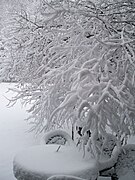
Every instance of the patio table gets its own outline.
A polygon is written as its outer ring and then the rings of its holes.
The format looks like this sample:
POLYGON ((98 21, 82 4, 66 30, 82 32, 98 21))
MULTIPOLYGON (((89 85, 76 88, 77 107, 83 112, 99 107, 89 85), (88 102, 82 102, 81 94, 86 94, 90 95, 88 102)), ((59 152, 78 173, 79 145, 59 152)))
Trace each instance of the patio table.
POLYGON ((50 177, 54 175, 68 175, 75 176, 83 178, 90 180, 94 180, 97 178, 98 172, 95 160, 91 158, 85 157, 83 157, 83 152, 78 150, 79 149, 75 146, 67 146, 52 144, 48 144, 50 145, 40 145, 29 148, 18 153, 15 157, 13 163, 13 169, 15 177, 19 180, 46 180, 50 177))

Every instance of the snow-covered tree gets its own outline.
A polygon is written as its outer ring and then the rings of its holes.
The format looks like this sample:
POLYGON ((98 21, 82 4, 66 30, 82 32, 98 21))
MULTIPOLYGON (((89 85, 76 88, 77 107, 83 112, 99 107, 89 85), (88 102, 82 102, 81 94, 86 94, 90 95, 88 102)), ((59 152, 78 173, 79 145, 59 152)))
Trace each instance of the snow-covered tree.
POLYGON ((7 47, 5 38, 0 34, 0 82, 4 82, 13 80, 10 74, 10 68, 9 64, 11 63, 8 57, 9 54, 8 47, 7 47))
POLYGON ((98 156, 103 148, 104 144, 108 139, 108 132, 116 136, 116 142, 118 146, 126 142, 129 136, 135 133, 135 49, 135 2, 132 0, 101 0, 97 2, 88 0, 47 0, 35 1, 28 2, 27 6, 22 6, 18 11, 14 11, 11 17, 8 29, 8 37, 10 46, 11 60, 10 66, 11 72, 15 77, 18 82, 18 88, 14 89, 18 94, 12 99, 11 103, 21 98, 26 103, 32 103, 30 110, 31 115, 29 120, 32 125, 32 130, 40 132, 56 128, 62 128, 66 123, 70 122, 74 124, 82 126, 82 144, 92 150, 93 154, 98 156), (105 142, 101 145, 98 140, 100 136, 105 142), (87 130, 91 130, 91 137, 87 137, 87 130))

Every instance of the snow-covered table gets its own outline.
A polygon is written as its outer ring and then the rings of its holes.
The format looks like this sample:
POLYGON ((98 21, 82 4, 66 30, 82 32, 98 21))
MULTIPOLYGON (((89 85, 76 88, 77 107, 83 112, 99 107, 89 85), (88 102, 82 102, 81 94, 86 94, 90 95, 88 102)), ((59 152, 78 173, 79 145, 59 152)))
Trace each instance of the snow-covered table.
POLYGON ((94 159, 86 158, 83 157, 83 153, 80 151, 74 146, 61 146, 59 150, 58 149, 59 145, 53 144, 49 145, 41 145, 32 147, 20 152, 15 156, 13 164, 13 168, 15 177, 19 180, 45 180, 49 177, 53 175, 68 175, 75 176, 91 180, 95 180, 97 178, 98 172, 97 168, 96 167, 96 163, 94 159))

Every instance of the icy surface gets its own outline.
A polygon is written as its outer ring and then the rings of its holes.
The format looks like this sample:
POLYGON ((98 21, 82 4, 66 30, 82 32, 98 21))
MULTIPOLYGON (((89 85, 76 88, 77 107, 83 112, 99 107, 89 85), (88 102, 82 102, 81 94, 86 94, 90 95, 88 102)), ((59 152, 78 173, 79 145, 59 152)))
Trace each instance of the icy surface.
POLYGON ((35 135, 31 133, 27 133, 29 127, 25 121, 24 120, 28 115, 25 108, 22 108, 21 104, 18 102, 14 107, 8 108, 6 106, 8 103, 8 101, 4 96, 10 97, 14 94, 10 93, 5 93, 9 87, 13 87, 15 85, 10 85, 6 83, 7 84, 0 84, 0 180, 15 180, 12 170, 13 164, 13 159, 16 153, 24 148, 26 148, 33 145, 38 144, 38 139, 33 136, 35 135))

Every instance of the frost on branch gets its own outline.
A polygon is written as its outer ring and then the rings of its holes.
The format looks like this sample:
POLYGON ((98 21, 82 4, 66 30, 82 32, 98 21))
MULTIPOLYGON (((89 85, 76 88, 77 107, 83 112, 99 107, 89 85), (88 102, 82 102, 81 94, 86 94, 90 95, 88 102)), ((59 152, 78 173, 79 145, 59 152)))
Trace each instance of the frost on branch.
POLYGON ((6 41, 6 40, 1 31, 0 32, 0 82, 14 81, 15 80, 12 73, 10 73, 11 69, 10 68, 11 63, 9 59, 8 44, 6 41))
POLYGON ((135 53, 134 36, 135 32, 134 23, 134 2, 125 0, 121 0, 116 3, 108 0, 104 2, 100 1, 93 3, 89 0, 85 1, 81 1, 59 0, 61 1, 52 0, 48 2, 44 0, 37 4, 36 8, 32 3, 28 6, 12 13, 11 19, 7 29, 10 33, 7 40, 10 46, 9 50, 11 56, 10 73, 14 75, 19 84, 18 94, 15 99, 23 98, 24 103, 31 103, 31 107, 29 111, 31 115, 29 122, 33 125, 31 130, 34 130, 39 133, 48 129, 63 128, 65 124, 70 123, 75 125, 79 123, 83 125, 82 130, 83 135, 82 140, 83 147, 91 151, 98 156, 102 153, 108 138, 108 132, 116 138, 116 143, 118 147, 127 143, 127 138, 135 133, 135 125, 134 121, 135 113, 135 53), (91 137, 88 138, 86 134, 89 129, 91 132, 91 137), (100 137, 105 142, 100 144, 100 137), (28 10, 30 6, 33 7, 33 11, 28 10))

